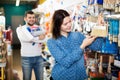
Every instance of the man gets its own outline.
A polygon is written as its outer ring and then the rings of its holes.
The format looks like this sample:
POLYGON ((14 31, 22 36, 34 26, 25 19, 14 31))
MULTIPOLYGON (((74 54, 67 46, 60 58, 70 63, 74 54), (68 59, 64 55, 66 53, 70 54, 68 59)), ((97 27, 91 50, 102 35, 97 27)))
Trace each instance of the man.
POLYGON ((43 42, 45 42, 45 36, 44 31, 41 30, 41 28, 35 25, 35 16, 34 12, 30 11, 27 11, 25 14, 24 21, 25 19, 26 24, 23 26, 21 26, 16 29, 17 35, 20 41, 21 45, 21 58, 22 68, 23 76, 23 80, 31 80, 32 70, 33 69, 35 74, 36 80, 42 80, 43 76, 43 58, 41 57, 42 51, 41 53, 42 49, 41 51, 42 47, 41 49, 42 45, 40 44, 43 42))

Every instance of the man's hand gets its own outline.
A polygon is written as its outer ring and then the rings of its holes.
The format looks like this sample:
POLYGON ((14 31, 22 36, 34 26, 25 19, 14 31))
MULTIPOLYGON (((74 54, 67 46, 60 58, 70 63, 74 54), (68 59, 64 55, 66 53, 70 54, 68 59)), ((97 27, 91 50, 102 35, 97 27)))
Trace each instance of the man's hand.
POLYGON ((42 34, 39 36, 39 40, 43 40, 45 38, 45 34, 42 34))

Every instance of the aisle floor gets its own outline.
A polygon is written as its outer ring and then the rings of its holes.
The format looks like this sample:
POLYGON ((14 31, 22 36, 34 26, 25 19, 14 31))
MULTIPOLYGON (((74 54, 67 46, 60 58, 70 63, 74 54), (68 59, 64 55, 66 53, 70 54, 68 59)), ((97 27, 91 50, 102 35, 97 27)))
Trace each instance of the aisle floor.
MULTIPOLYGON (((18 75, 20 79, 21 80, 22 80, 22 73, 21 62, 20 49, 13 49, 13 70, 17 71, 18 75)), ((32 79, 30 80, 35 80, 34 72, 32 72, 32 79)))

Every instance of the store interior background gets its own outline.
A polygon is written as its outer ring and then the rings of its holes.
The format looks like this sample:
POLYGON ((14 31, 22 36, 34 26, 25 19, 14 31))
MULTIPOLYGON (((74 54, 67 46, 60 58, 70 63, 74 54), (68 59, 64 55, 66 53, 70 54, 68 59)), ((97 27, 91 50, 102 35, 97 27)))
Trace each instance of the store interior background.
MULTIPOLYGON (((5 28, 7 29, 9 26, 12 30, 13 35, 12 47, 13 63, 13 70, 17 71, 19 76, 20 80, 22 80, 22 73, 20 61, 21 56, 20 55, 20 43, 17 37, 16 32, 16 28, 20 25, 24 25, 24 19, 23 21, 25 11, 30 10, 32 10, 37 13, 38 12, 44 12, 46 18, 49 18, 54 11, 55 9, 64 8, 69 10, 70 11, 74 11, 72 12, 75 14, 71 15, 76 17, 76 15, 74 12, 76 11, 76 13, 78 12, 79 14, 84 15, 84 12, 82 12, 86 7, 86 5, 90 7, 88 7, 88 12, 89 12, 93 15, 89 17, 88 21, 86 20, 87 21, 85 26, 90 22, 95 22, 97 21, 95 15, 98 17, 97 11, 98 6, 100 9, 101 7, 101 5, 90 5, 94 3, 91 2, 89 6, 88 3, 88 1, 104 1, 102 0, 20 0, 20 5, 18 6, 15 5, 16 1, 17 0, 0 0, 0 10, 1 12, 2 10, 1 8, 4 8, 5 23, 5 28), (95 9, 93 10, 92 6, 94 6, 95 9), (79 5, 79 4, 81 5, 82 3, 82 7, 77 5, 79 5), (80 10, 80 13, 76 9, 80 10), (73 7, 73 5, 76 5, 76 6, 73 7), (96 13, 95 12, 96 9, 96 13), (79 8, 80 7, 82 8, 79 8)), ((104 7, 108 14, 113 14, 117 15, 118 18, 120 18, 120 15, 118 17, 117 13, 113 13, 116 11, 112 10, 106 10, 108 8, 112 9, 112 7, 104 6, 104 7)), ((107 51, 115 51, 115 55, 116 55, 116 51, 119 51, 115 49, 119 48, 118 47, 118 43, 116 47, 116 43, 115 42, 115 46, 111 48, 111 46, 108 46, 112 49, 107 51), (116 50, 113 50, 114 49, 116 50)), ((112 58, 111 61, 109 61, 107 60, 111 58, 111 54, 108 54, 104 56, 107 56, 106 61, 107 63, 110 62, 114 61, 112 58), (110 57, 110 58, 108 57, 109 55, 110 57)), ((98 57, 99 55, 103 55, 105 54, 98 53, 97 57, 95 57, 96 59, 100 58, 101 62, 102 62, 103 58, 102 60, 103 57, 98 57)), ((119 1, 119 4, 120 4, 120 1, 119 0, 103 0, 106 1, 112 1, 109 3, 110 2, 105 2, 111 4, 113 3, 111 2, 118 1, 119 1)), ((36 79, 35 78, 34 74, 32 77, 32 80, 36 79)), ((85 33, 90 31, 90 29, 89 27, 87 32, 87 28, 85 33)), ((118 29, 114 28, 114 30, 116 29, 116 31, 120 33, 118 29)), ((110 52, 112 53, 112 57, 114 56, 114 52, 110 52)), ((120 5, 119 5, 119 9, 118 12, 120 13, 120 5)), ((105 29, 104 31, 109 33, 109 31, 105 31, 108 29, 105 29)), ((100 35, 101 35, 101 33, 99 34, 98 32, 95 34, 100 35)), ((113 32, 113 29, 110 29, 111 32, 113 32)), ((112 15, 111 18, 116 16, 112 15)), ((119 62, 120 62, 120 60, 115 59, 119 62)), ((77 18, 79 18, 79 15, 77 15, 77 18)), ((117 38, 120 37, 120 34, 119 35, 117 38)), ((103 8, 100 10, 102 11, 103 8)), ((90 13, 86 14, 89 15, 89 14, 90 13)), ((118 66, 120 66, 119 63, 118 66)), ((84 22, 84 17, 83 20, 84 22)), ((46 22, 47 24, 47 19, 46 22)), ((47 26, 49 23, 46 25, 47 26)), ((80 25, 79 22, 78 24, 80 25)), ((120 43, 119 45, 120 48, 120 43)), ((92 56, 94 55, 93 53, 92 56)), ((119 77, 120 80, 120 75, 119 77)), ((120 40, 118 41, 120 42, 120 40)), ((120 70, 119 73, 120 74, 120 70)), ((94 76, 93 74, 92 76, 94 76)), ((45 80, 47 80, 46 78, 45 80)), ((115 80, 114 78, 113 80, 115 80)), ((102 6, 103 7, 103 4, 102 6)), ((106 33, 105 34, 106 36, 106 33)), ((120 54, 120 51, 119 52, 120 54)))
POLYGON ((10 26, 11 26, 11 28, 13 31, 13 45, 12 43, 13 47, 13 48, 17 48, 18 46, 18 49, 20 44, 15 31, 16 29, 16 27, 20 26, 18 25, 23 25, 24 24, 24 20, 23 19, 25 11, 34 9, 35 7, 36 9, 36 5, 37 6, 39 1, 37 0, 20 0, 20 5, 19 6, 15 6, 16 0, 1 0, 0 3, 0 7, 3 7, 4 8, 4 12, 6 21, 6 28, 10 26))
MULTIPOLYGON (((17 71, 18 75, 20 79, 21 80, 22 80, 22 76, 21 63, 20 65, 21 61, 19 60, 21 60, 20 51, 20 43, 17 36, 16 32, 16 28, 20 25, 24 25, 25 21, 24 23, 24 19, 23 21, 25 11, 30 10, 39 11, 41 10, 38 10, 39 5, 43 4, 45 2, 46 5, 51 1, 49 0, 20 0, 20 2, 19 6, 17 6, 15 5, 16 1, 17 0, 0 0, 0 8, 3 8, 4 10, 5 22, 6 20, 5 25, 6 30, 9 26, 12 30, 12 38, 13 36, 12 41, 13 39, 12 44, 12 48, 13 64, 13 70, 17 71), (48 3, 46 2, 48 1, 48 3)), ((62 7, 67 7, 68 6, 83 2, 87 4, 87 2, 86 2, 87 0, 81 1, 83 0, 74 0, 76 1, 72 0, 71 1, 67 0, 55 0, 56 2, 65 1, 64 3, 65 3, 62 7)), ((60 5, 55 4, 53 7, 53 8, 57 8, 61 7, 62 6, 58 6, 60 5)), ((44 10, 43 11, 47 9, 49 9, 49 4, 47 7, 43 6, 44 10)), ((35 78, 34 74, 32 77, 32 80, 36 79, 35 78)), ((1 9, 0 9, 1 12, 3 10, 1 9)), ((54 3, 54 0, 53 1, 54 3)))
MULTIPOLYGON (((21 80, 22 80, 21 63, 20 65, 21 60, 20 62, 21 55, 20 57, 20 43, 17 37, 16 32, 16 28, 20 25, 24 25, 24 23, 25 23, 23 19, 25 11, 30 10, 31 10, 37 7, 37 5, 38 5, 44 2, 46 0, 20 0, 20 2, 19 6, 17 6, 15 5, 16 1, 17 0, 0 0, 0 8, 4 8, 4 13, 5 19, 6 23, 5 21, 6 27, 5 25, 6 29, 9 27, 12 29, 13 39, 12 44, 12 48, 13 54, 12 52, 13 58, 13 70, 17 71, 18 75, 20 79, 21 80)), ((35 79, 34 76, 33 74, 32 79, 33 80, 35 79)), ((0 9, 1 12, 3 10, 1 9, 0 9)))

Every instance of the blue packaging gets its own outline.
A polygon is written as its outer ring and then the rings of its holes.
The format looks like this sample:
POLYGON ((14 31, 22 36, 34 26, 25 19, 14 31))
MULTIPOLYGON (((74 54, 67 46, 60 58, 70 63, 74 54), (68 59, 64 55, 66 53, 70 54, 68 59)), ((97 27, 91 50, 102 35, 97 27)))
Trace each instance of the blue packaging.
POLYGON ((109 38, 105 38, 103 43, 101 52, 105 54, 118 54, 119 50, 118 45, 116 42, 109 43, 111 42, 107 39, 109 38))
POLYGON ((103 0, 97 0, 97 3, 101 5, 103 4, 103 0))

